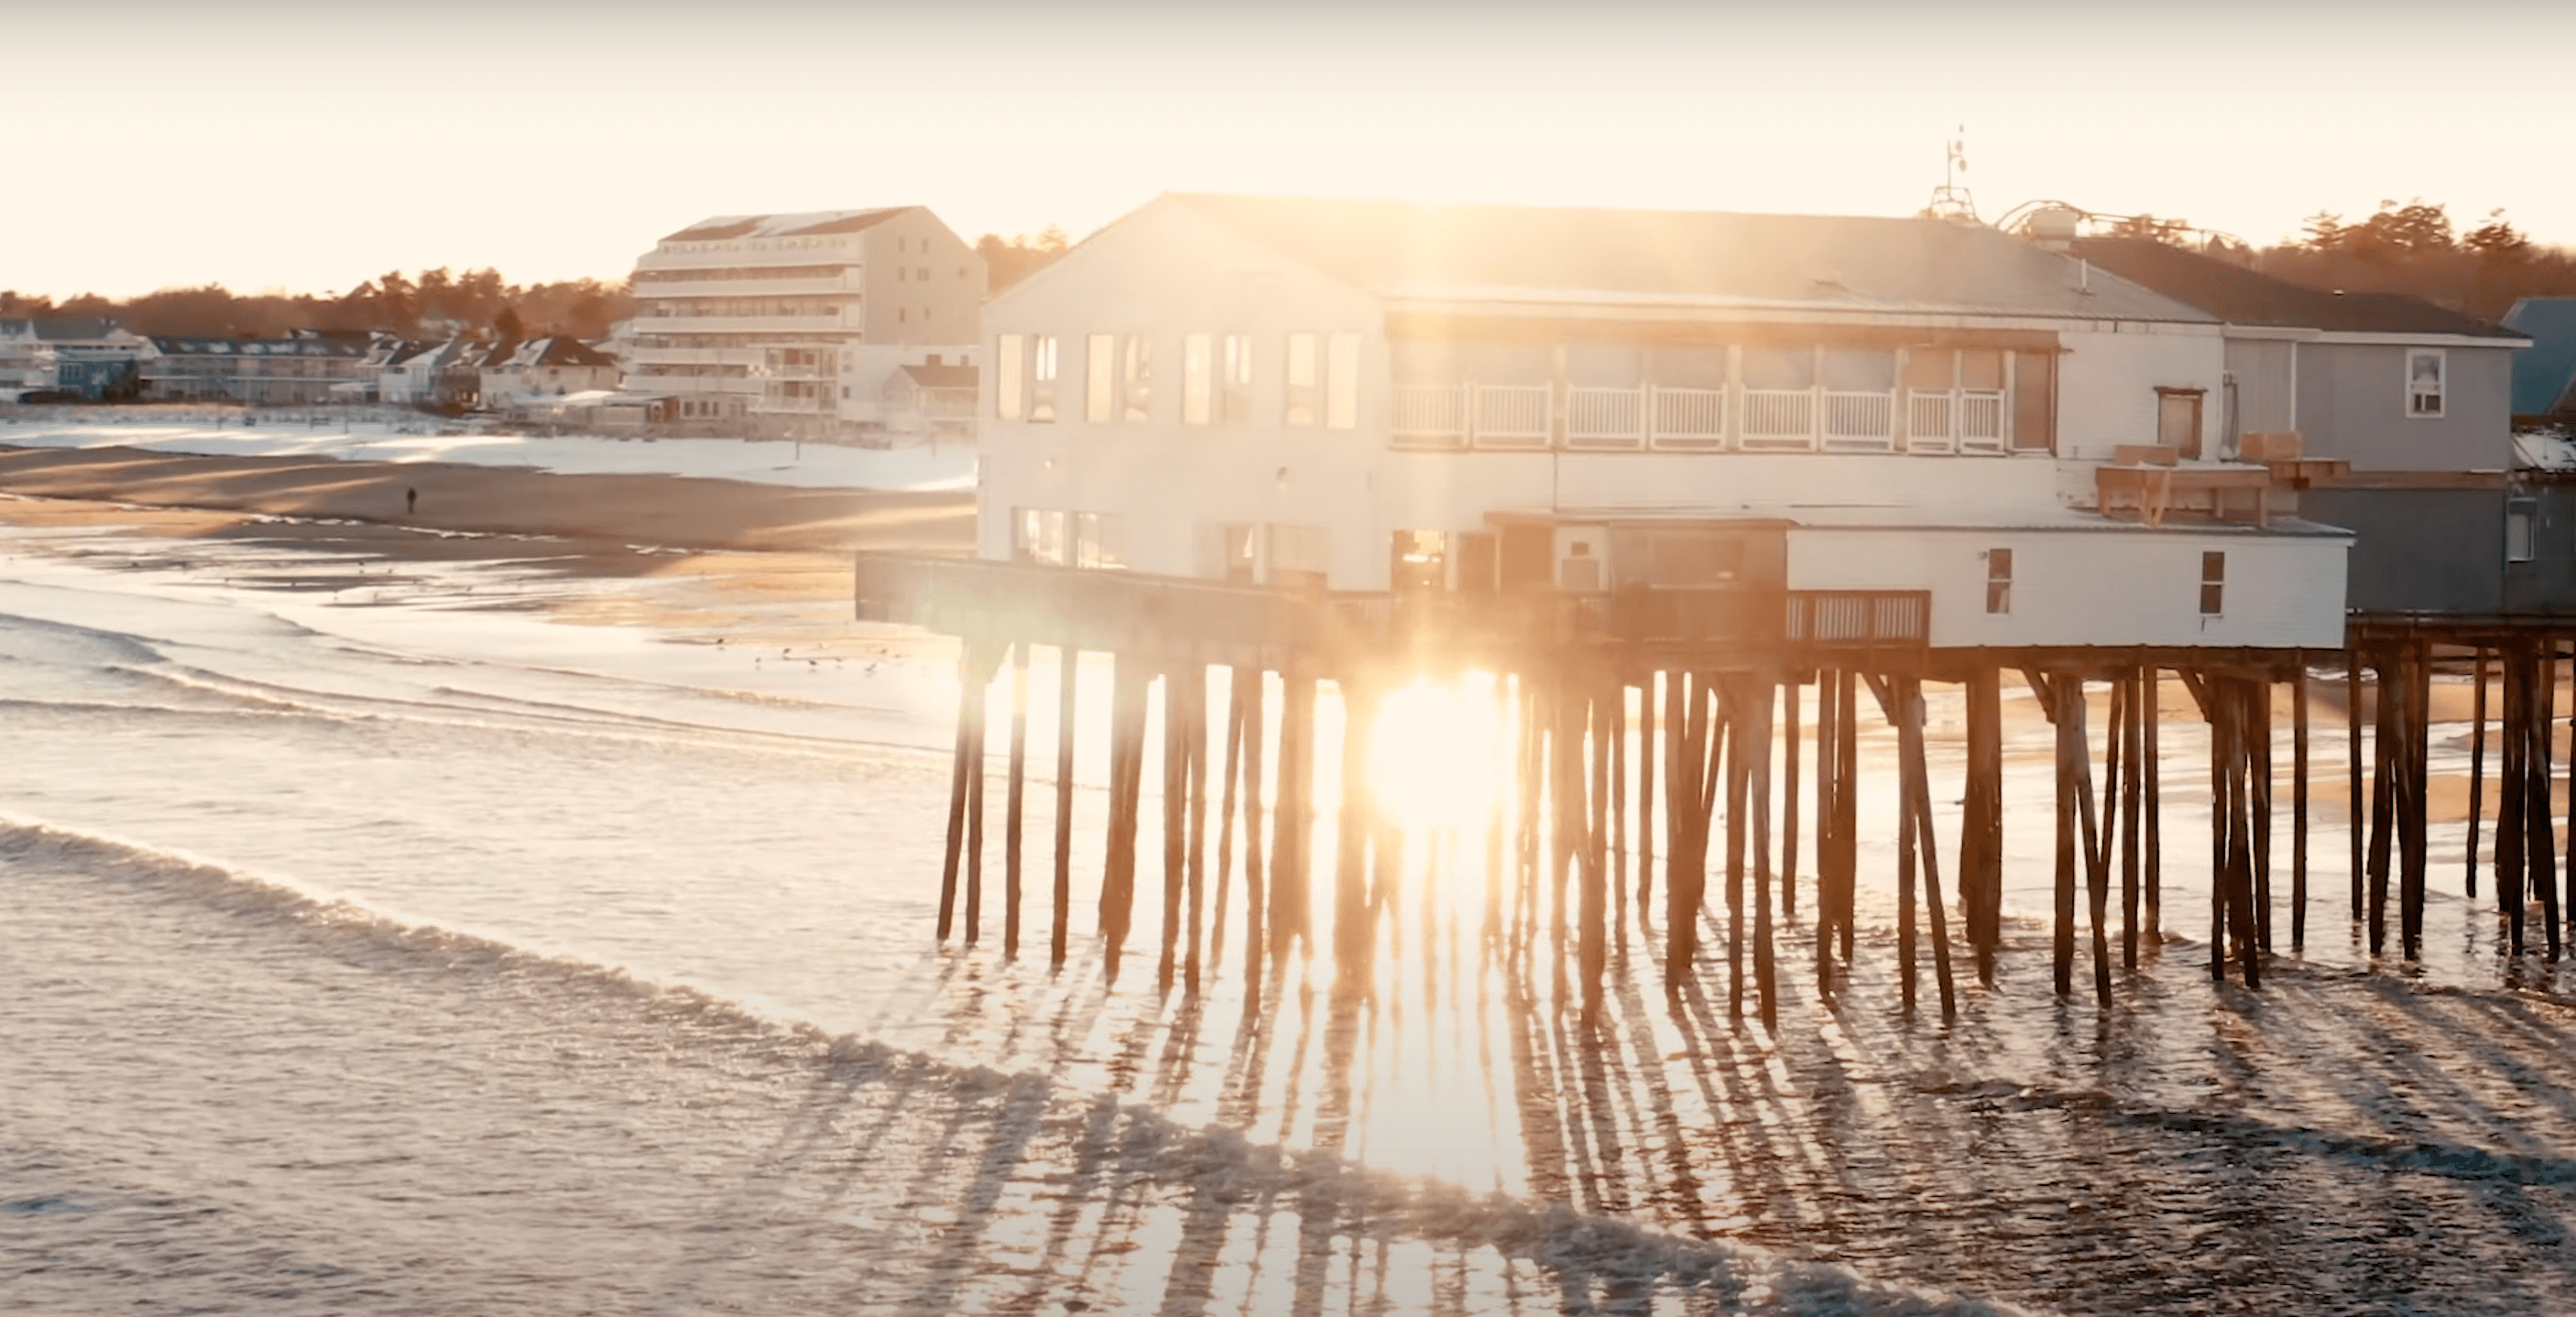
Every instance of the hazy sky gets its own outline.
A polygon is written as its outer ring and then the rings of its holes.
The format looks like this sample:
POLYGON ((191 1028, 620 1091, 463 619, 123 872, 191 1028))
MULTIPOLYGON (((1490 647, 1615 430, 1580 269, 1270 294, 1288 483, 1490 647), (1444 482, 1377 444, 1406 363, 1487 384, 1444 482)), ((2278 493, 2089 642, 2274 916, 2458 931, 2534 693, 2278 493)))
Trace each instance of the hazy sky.
POLYGON ((2541 240, 2576 244, 2576 190, 2553 160, 2571 99, 2560 66, 2576 32, 2576 5, 2183 0, 2160 4, 1546 3, 1222 3, 604 4, 578 0, 87 4, 0 0, 0 63, 13 143, 0 193, 0 288, 61 296, 219 281, 242 290, 338 291, 391 268, 494 266, 515 282, 623 274, 657 236, 713 214, 927 203, 963 235, 1033 232, 1052 220, 1077 237, 1167 189, 1202 189, 1567 204, 1878 214, 1916 210, 1941 180, 1944 143, 1964 123, 1974 196, 1986 217, 2039 197, 2108 212, 2154 211, 2269 243, 2320 208, 2365 216, 2382 198, 2440 201, 2469 223, 2496 207, 2541 240))

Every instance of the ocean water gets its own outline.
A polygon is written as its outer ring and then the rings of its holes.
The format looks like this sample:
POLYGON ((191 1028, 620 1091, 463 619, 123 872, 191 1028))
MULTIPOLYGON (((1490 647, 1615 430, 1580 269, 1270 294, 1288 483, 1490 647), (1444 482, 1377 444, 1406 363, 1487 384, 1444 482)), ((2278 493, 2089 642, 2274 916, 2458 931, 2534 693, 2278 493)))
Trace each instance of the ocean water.
MULTIPOLYGON (((386 560, 364 545, 16 529, 0 543, 0 1311, 1154 1313, 2576 1311, 2576 1014, 2560 967, 2498 956, 2492 911, 2457 896, 2455 834, 2421 964, 2373 963, 2341 912, 2343 831, 2320 825, 2307 954, 2276 957, 2260 992, 2211 985, 2194 931, 2207 896, 2182 722, 2170 723, 2166 944, 2101 1007, 2049 992, 2045 823, 2045 777, 2015 769, 2010 940, 1996 986, 1963 985, 1958 1019, 1898 1009, 1889 851, 1865 849, 1860 968, 1836 998, 1819 997, 1800 933, 1786 937, 1779 1031, 1728 1012, 1723 911, 1708 916, 1701 975, 1668 998, 1651 919, 1622 918, 1605 1010, 1585 1019, 1546 921, 1489 935, 1476 827, 1410 836, 1366 994, 1338 991, 1329 957, 1292 955, 1245 980, 1239 921, 1204 935, 1200 984, 1159 982, 1159 832, 1149 801, 1136 926, 1113 979, 1092 916, 1102 839, 1100 672, 1085 673, 1069 961, 1046 963, 1054 673, 1033 673, 1030 895, 1018 958, 1001 948, 996 838, 978 942, 933 939, 955 676, 935 650, 753 643, 778 631, 572 627, 552 617, 665 582, 568 577, 531 545, 425 563, 386 560)), ((1956 782, 1956 749, 1936 742, 1935 783, 1956 782)))

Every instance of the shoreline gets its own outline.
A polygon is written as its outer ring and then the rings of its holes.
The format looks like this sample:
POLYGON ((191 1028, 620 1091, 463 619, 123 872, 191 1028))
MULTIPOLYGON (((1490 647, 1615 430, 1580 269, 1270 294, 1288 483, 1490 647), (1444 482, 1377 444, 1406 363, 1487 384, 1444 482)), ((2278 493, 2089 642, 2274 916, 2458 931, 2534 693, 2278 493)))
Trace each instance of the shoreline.
POLYGON ((963 555, 973 548, 974 494, 821 489, 677 475, 575 474, 446 463, 394 463, 287 457, 217 457, 163 453, 126 447, 36 448, 0 445, 0 492, 30 497, 366 523, 418 531, 547 536, 583 543, 722 551, 840 553, 866 549, 963 555), (417 490, 417 507, 409 506, 406 493, 417 490))

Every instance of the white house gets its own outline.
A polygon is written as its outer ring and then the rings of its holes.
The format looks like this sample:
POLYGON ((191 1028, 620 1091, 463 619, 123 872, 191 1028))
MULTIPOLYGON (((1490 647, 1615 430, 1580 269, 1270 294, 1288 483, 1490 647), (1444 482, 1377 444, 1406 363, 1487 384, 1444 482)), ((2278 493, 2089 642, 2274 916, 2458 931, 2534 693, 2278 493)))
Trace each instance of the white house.
POLYGON ((638 305, 626 389, 674 397, 682 423, 784 437, 857 437, 868 424, 848 412, 871 412, 883 371, 856 382, 842 378, 844 348, 888 346, 944 351, 952 361, 974 352, 986 276, 984 260, 925 207, 911 206, 864 210, 716 217, 671 234, 638 259, 631 288, 638 305))
POLYGON ((1687 587, 1756 579, 1791 591, 1925 591, 1934 646, 2339 646, 2348 533, 2270 514, 2267 469, 2177 455, 2159 444, 2215 424, 2227 366, 2219 320, 2066 256, 1982 228, 1938 220, 1580 210, 1167 194, 1126 217, 983 308, 981 555, 1352 592, 1687 587), (2114 465, 2139 504, 2102 509, 2114 465))
POLYGON ((572 394, 616 390, 621 373, 617 361, 568 336, 551 335, 522 342, 487 359, 481 369, 480 398, 485 409, 502 410, 518 399, 558 398, 572 394))

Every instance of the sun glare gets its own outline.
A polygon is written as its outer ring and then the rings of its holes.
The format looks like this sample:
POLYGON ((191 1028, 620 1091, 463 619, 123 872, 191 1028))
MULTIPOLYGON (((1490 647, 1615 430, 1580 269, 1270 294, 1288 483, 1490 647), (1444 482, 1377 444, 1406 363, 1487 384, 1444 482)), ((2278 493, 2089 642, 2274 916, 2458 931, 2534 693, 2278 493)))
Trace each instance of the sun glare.
POLYGON ((1494 699, 1494 679, 1486 674, 1472 674, 1456 682, 1439 684, 1419 679, 1384 698, 1370 744, 1369 783, 1381 809, 1407 828, 1451 827, 1481 822, 1501 790, 1511 755, 1506 723, 1494 699))

